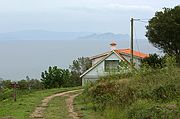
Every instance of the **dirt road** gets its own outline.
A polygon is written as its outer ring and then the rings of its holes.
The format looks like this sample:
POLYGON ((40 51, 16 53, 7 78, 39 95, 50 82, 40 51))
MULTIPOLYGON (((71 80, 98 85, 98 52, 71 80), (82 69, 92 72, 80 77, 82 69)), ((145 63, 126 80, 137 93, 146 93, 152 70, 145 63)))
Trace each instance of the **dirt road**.
POLYGON ((66 103, 68 108, 69 116, 73 118, 71 119, 80 119, 78 115, 79 114, 75 112, 73 106, 73 102, 74 98, 80 94, 81 93, 77 93, 79 92, 83 89, 78 90, 68 91, 56 94, 46 97, 43 99, 41 104, 37 107, 36 107, 35 111, 31 114, 30 119, 44 119, 43 114, 44 110, 47 108, 48 104, 51 100, 52 99, 55 97, 60 96, 67 96, 68 98, 66 99, 66 103))

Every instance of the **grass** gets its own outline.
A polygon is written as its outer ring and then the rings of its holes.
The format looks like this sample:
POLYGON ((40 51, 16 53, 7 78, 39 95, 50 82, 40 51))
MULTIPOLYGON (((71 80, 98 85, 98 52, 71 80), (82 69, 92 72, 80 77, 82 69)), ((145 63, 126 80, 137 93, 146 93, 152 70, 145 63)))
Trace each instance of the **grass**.
POLYGON ((84 100, 84 98, 82 94, 78 96, 77 96, 74 101, 75 108, 78 113, 81 117, 81 119, 126 119, 126 117, 125 110, 119 110, 119 108, 116 108, 116 110, 114 106, 113 108, 108 108, 102 112, 102 111, 95 110, 97 111, 95 111, 93 104, 90 102, 85 103, 84 100))
MULTIPOLYGON (((47 119, 71 119, 71 116, 70 118, 69 113, 67 108, 66 99, 69 97, 65 96, 60 96, 62 97, 56 97, 52 99, 49 103, 47 108, 46 109, 44 113, 44 118, 47 119)), ((70 95, 74 95, 81 92, 82 91, 78 91, 76 92, 70 93, 70 95)))
POLYGON ((83 99, 84 99, 83 95, 81 93, 80 95, 76 97, 74 101, 74 105, 75 109, 81 117, 83 119, 105 119, 100 112, 96 112, 93 110, 93 106, 92 103, 85 103, 83 99))
POLYGON ((0 118, 5 117, 13 117, 17 119, 25 119, 29 118, 30 114, 32 113, 36 106, 38 106, 41 102, 41 100, 45 97, 53 94, 70 90, 77 89, 80 87, 76 88, 66 88, 54 89, 50 89, 39 91, 33 92, 22 96, 17 98, 17 101, 15 102, 11 99, 7 99, 3 101, 0 102, 0 118))
POLYGON ((112 79, 108 79, 109 77, 104 77, 105 79, 97 81, 97 82, 86 87, 85 86, 84 95, 83 94, 79 96, 75 99, 75 106, 78 111, 82 116, 83 119, 176 119, 180 117, 180 68, 174 68, 172 69, 167 69, 157 70, 149 72, 145 72, 141 73, 134 77, 127 79, 119 79, 112 77, 110 77, 112 79), (134 97, 134 99, 131 98, 134 97))
POLYGON ((44 113, 44 118, 47 119, 71 119, 69 116, 68 110, 66 104, 65 99, 67 98, 65 97, 55 97, 55 98, 51 100, 47 108, 44 113))

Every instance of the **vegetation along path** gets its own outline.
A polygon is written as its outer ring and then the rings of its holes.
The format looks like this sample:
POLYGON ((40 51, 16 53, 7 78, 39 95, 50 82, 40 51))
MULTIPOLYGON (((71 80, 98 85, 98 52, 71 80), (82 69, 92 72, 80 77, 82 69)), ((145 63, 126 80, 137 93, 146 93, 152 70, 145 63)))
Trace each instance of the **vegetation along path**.
POLYGON ((43 116, 44 110, 48 107, 48 103, 54 98, 59 96, 63 97, 64 96, 69 97, 66 100, 66 104, 68 109, 69 115, 72 119, 79 119, 79 118, 78 114, 74 111, 73 105, 73 101, 76 96, 78 96, 83 89, 78 89, 80 90, 76 90, 68 91, 56 94, 49 96, 43 99, 41 104, 37 107, 36 108, 34 112, 32 113, 30 118, 33 119, 44 119, 44 114, 43 116))

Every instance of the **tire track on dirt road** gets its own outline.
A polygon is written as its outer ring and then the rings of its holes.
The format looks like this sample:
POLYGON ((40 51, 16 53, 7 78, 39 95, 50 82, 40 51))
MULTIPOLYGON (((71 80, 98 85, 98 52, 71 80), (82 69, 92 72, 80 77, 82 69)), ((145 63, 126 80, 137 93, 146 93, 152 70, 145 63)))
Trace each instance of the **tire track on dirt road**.
POLYGON ((46 97, 42 100, 42 103, 38 106, 36 108, 32 114, 30 115, 30 119, 44 119, 43 115, 44 111, 48 106, 48 104, 54 97, 63 96, 67 96, 68 98, 66 100, 66 104, 68 108, 69 116, 73 118, 74 119, 80 119, 80 118, 77 112, 74 111, 73 102, 74 98, 80 94, 82 93, 73 94, 75 93, 84 90, 82 89, 78 89, 80 90, 76 90, 68 91, 56 94, 46 97))

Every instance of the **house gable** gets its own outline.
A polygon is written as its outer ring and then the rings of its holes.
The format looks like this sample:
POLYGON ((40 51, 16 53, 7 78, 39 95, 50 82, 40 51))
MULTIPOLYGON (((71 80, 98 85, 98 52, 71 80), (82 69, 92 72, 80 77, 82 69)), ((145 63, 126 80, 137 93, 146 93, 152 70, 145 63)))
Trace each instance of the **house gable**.
POLYGON ((111 51, 108 55, 94 65, 88 70, 81 75, 80 77, 91 78, 99 78, 97 77, 102 76, 106 73, 105 70, 105 60, 117 60, 121 61, 121 60, 125 61, 123 57, 123 56, 120 55, 114 51, 111 51))

